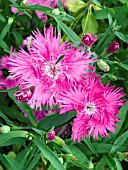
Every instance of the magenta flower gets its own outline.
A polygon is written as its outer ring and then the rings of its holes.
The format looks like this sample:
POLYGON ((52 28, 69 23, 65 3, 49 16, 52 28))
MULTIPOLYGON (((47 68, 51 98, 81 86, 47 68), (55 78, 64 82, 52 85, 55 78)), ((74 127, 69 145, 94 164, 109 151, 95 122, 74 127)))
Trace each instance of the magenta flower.
POLYGON ((10 71, 13 79, 19 79, 19 84, 21 88, 25 88, 27 89, 34 88, 32 96, 28 103, 32 108, 36 107, 37 108, 43 105, 48 104, 52 107, 52 105, 56 104, 56 98, 59 92, 63 90, 67 87, 76 82, 81 80, 83 76, 86 72, 85 70, 89 69, 89 64, 95 61, 95 59, 90 59, 91 53, 85 54, 85 51, 80 48, 77 49, 70 44, 72 43, 63 42, 65 43, 60 44, 61 37, 59 32, 57 36, 56 36, 52 26, 48 29, 44 28, 44 36, 38 31, 34 31, 33 34, 32 48, 27 49, 30 52, 26 52, 22 49, 16 54, 14 54, 14 59, 11 58, 9 63, 11 66, 10 71), (62 57, 61 61, 57 61, 62 57))
POLYGON ((38 123, 40 121, 47 116, 48 111, 44 110, 38 110, 34 111, 34 114, 38 123))
POLYGON ((51 141, 52 143, 54 141, 55 137, 55 131, 54 130, 50 130, 52 131, 48 132, 47 137, 47 139, 51 141))
POLYGON ((115 41, 109 45, 107 51, 109 52, 107 53, 112 53, 112 54, 116 52, 120 47, 119 43, 115 41))
POLYGON ((77 83, 75 86, 73 86, 68 90, 62 93, 61 92, 59 98, 58 96, 58 101, 60 105, 62 108, 61 113, 65 113, 68 111, 75 110, 78 112, 74 121, 72 128, 72 138, 74 141, 78 140, 78 142, 86 137, 89 138, 92 133, 94 139, 98 139, 98 134, 100 134, 103 138, 107 136, 109 137, 108 131, 112 132, 114 133, 117 126, 115 123, 119 121, 116 114, 119 114, 119 107, 123 105, 124 101, 125 100, 121 100, 121 99, 124 95, 121 88, 114 89, 114 86, 110 87, 109 88, 109 83, 105 86, 102 85, 100 81, 101 77, 96 77, 96 73, 93 73, 91 77, 90 73, 86 78, 86 82, 77 83))
POLYGON ((21 89, 23 90, 19 90, 14 93, 14 97, 15 95, 17 100, 19 103, 20 101, 23 102, 27 102, 31 99, 32 93, 29 89, 21 89))
POLYGON ((82 38, 82 41, 85 46, 91 47, 92 45, 97 39, 93 34, 89 33, 88 34, 84 34, 82 38))

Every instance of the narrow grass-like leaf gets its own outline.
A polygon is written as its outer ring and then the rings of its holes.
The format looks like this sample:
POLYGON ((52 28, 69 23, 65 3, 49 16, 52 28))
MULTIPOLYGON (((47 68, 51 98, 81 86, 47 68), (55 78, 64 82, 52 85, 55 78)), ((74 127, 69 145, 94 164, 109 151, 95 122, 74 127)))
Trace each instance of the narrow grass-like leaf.
POLYGON ((9 170, 10 166, 10 165, 4 156, 0 153, 0 160, 4 165, 7 169, 8 170, 9 170))
POLYGON ((124 64, 118 62, 117 64, 124 69, 128 71, 128 65, 124 64))
POLYGON ((78 35, 74 32, 60 20, 56 18, 55 19, 56 21, 65 33, 68 37, 73 43, 77 43, 75 42, 79 43, 81 40, 78 35))
POLYGON ((57 170, 65 170, 65 169, 59 160, 51 149, 42 142, 39 140, 34 140, 35 145, 39 148, 45 158, 47 158, 50 162, 55 168, 57 170))
POLYGON ((90 140, 91 139, 85 138, 84 141, 91 151, 96 155, 97 155, 97 153, 93 145, 90 140))
POLYGON ((6 22, 6 21, 5 17, 1 14, 0 15, 0 19, 2 22, 6 22))
POLYGON ((8 156, 4 155, 4 156, 10 165, 10 168, 11 166, 13 170, 17 170, 18 167, 18 170, 23 170, 23 165, 20 163, 19 163, 13 159, 8 156))
POLYGON ((83 152, 76 147, 72 145, 70 146, 69 147, 70 151, 71 150, 72 155, 74 155, 77 159, 78 161, 84 163, 84 162, 89 163, 89 160, 88 159, 83 152))
POLYGON ((39 122, 37 126, 38 129, 42 129, 46 130, 46 131, 50 129, 54 126, 56 128, 66 123, 76 115, 76 112, 75 111, 73 112, 74 111, 63 114, 53 114, 46 117, 39 122))
POLYGON ((40 158, 40 154, 36 154, 36 156, 35 154, 30 164, 29 163, 29 167, 25 170, 32 170, 38 162, 40 158))
POLYGON ((4 134, 0 134, 0 146, 4 144, 4 142, 6 142, 13 138, 20 137, 26 138, 25 137, 27 133, 28 135, 28 132, 26 131, 11 131, 8 133, 4 134))
POLYGON ((128 39, 123 33, 115 31, 114 34, 117 36, 123 41, 127 43, 128 43, 128 39))
POLYGON ((112 146, 111 152, 115 152, 118 148, 120 148, 128 137, 128 131, 126 131, 126 132, 122 134, 122 135, 118 137, 114 143, 113 148, 112 146))
POLYGON ((2 117, 9 126, 13 126, 14 124, 12 121, 7 118, 7 116, 2 113, 0 109, 0 117, 2 117))
POLYGON ((123 168, 120 162, 117 158, 114 158, 116 164, 117 170, 123 170, 123 168))

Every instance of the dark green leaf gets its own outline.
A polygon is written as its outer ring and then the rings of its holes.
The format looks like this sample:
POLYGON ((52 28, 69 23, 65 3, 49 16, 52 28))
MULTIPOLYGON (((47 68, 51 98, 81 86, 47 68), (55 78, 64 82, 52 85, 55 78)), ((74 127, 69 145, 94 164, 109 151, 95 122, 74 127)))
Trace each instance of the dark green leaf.
POLYGON ((46 130, 46 131, 50 129, 54 126, 56 128, 66 123, 76 115, 76 112, 75 111, 73 112, 74 111, 63 114, 53 114, 48 116, 43 119, 38 123, 37 128, 46 130))
POLYGON ((96 155, 97 155, 96 151, 93 145, 90 140, 91 139, 85 138, 84 141, 91 151, 96 155))
POLYGON ((113 148, 112 146, 111 152, 115 152, 118 148, 120 148, 128 137, 128 131, 126 131, 126 132, 122 134, 122 135, 118 137, 114 143, 113 148))
POLYGON ((68 37, 73 43, 77 43, 75 42, 79 43, 81 40, 75 32, 74 32, 67 26, 61 21, 59 19, 55 18, 56 21, 65 33, 68 37))
POLYGON ((123 33, 115 31, 114 34, 117 36, 123 41, 127 43, 128 43, 128 37, 126 37, 123 33))
POLYGON ((43 141, 37 140, 39 141, 35 140, 34 142, 35 144, 40 150, 45 158, 47 158, 54 167, 56 170, 65 170, 65 169, 62 164, 61 164, 59 160, 56 156, 52 150, 49 150, 51 149, 42 142, 43 141))

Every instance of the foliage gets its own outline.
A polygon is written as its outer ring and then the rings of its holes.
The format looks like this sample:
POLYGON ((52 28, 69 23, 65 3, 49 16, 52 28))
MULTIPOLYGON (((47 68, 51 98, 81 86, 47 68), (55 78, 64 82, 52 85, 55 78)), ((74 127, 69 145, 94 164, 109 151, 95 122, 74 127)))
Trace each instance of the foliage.
MULTIPOLYGON (((29 107, 26 103, 17 101, 13 94, 16 89, 1 90, 0 95, 0 126, 7 125, 12 129, 7 133, 0 133, 0 169, 15 170, 28 170, 36 170, 40 169, 49 170, 74 170, 81 170, 92 169, 96 170, 100 169, 107 170, 116 170, 127 169, 128 153, 128 126, 127 122, 128 100, 126 104, 120 108, 120 112, 119 116, 122 122, 117 122, 118 126, 115 133, 109 133, 110 137, 104 139, 100 137, 98 140, 89 139, 85 138, 81 143, 73 142, 70 138, 72 121, 76 114, 76 112, 69 112, 65 115, 57 114, 52 114, 37 122, 34 114, 34 110, 29 107), (62 128, 58 135, 60 138, 52 142, 47 140, 47 134, 50 130, 61 126, 62 128), (68 135, 64 137, 61 136, 68 122, 70 131, 68 135), (26 118, 21 111, 21 109, 27 114, 26 118)), ((5 0, 0 2, 0 57, 10 54, 10 47, 13 46, 18 50, 25 38, 31 34, 31 32, 37 28, 42 32, 45 25, 49 27, 50 23, 59 30, 63 36, 61 40, 63 42, 66 40, 72 42, 74 46, 79 47, 81 44, 81 40, 84 33, 86 34, 90 32, 98 37, 91 50, 99 61, 101 59, 109 65, 110 69, 107 73, 99 68, 97 64, 94 65, 96 69, 97 74, 102 76, 102 81, 105 85, 108 81, 112 85, 116 85, 116 87, 122 87, 127 99, 128 89, 128 45, 127 47, 128 39, 128 0, 116 0, 112 1, 92 0, 88 1, 84 0, 67 0, 64 9, 62 5, 61 0, 59 0, 59 13, 56 15, 51 8, 45 6, 35 5, 23 5, 20 0, 18 0, 15 4, 13 0, 5 0), (120 43, 120 48, 117 52, 110 55, 107 52, 107 47, 115 40, 120 43), (43 23, 36 15, 35 10, 43 11, 48 17, 47 23, 43 23), (11 8, 12 4, 19 9, 16 14, 12 13, 11 8), (20 15, 19 12, 24 12, 24 15, 20 15), (34 21, 34 25, 30 23, 34 21)), ((8 75, 7 69, 2 71, 5 77, 8 75)), ((43 105, 42 110, 51 110, 43 105)), ((55 106, 52 111, 54 113, 57 108, 59 107, 55 106)))

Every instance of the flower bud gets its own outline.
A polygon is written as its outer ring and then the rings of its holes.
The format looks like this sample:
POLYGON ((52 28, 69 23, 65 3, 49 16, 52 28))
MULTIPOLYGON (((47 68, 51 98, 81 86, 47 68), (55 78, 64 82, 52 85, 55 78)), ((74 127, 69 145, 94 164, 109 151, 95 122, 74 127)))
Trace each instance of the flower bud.
POLYGON ((108 72, 110 69, 109 65, 104 61, 101 59, 97 62, 97 64, 99 68, 100 69, 104 71, 104 72, 108 72))
POLYGON ((28 89, 21 89, 23 90, 19 90, 14 93, 14 97, 15 95, 17 100, 19 103, 20 101, 23 102, 28 102, 31 98, 32 94, 30 90, 28 89))
POLYGON ((93 163, 91 162, 89 162, 88 169, 93 169, 94 167, 93 163))
POLYGON ((59 15, 60 13, 59 9, 57 8, 55 9, 53 9, 52 13, 55 15, 59 15))
POLYGON ((73 161, 77 161, 77 158, 71 154, 65 154, 64 157, 66 160, 67 161, 72 162, 73 161))
POLYGON ((115 41, 113 43, 108 46, 107 52, 112 54, 116 52, 120 47, 119 43, 115 41))
POLYGON ((54 142, 59 145, 64 146, 66 146, 65 142, 64 141, 64 140, 57 136, 55 136, 55 138, 54 142))
POLYGON ((6 133, 10 132, 10 127, 8 125, 4 125, 0 127, 0 132, 2 133, 6 133))
POLYGON ((17 158, 16 157, 16 156, 15 152, 11 151, 6 155, 13 159, 17 158))
POLYGON ((113 81, 117 81, 117 80, 116 76, 112 75, 113 74, 109 74, 107 75, 110 80, 113 81))
POLYGON ((82 38, 82 41, 85 46, 91 47, 92 45, 97 39, 93 34, 89 33, 88 34, 84 34, 82 38))
POLYGON ((55 137, 55 131, 54 130, 50 130, 52 131, 48 132, 47 137, 48 140, 52 142, 54 141, 55 137))
POLYGON ((12 24, 14 20, 11 16, 8 20, 8 24, 12 24))

